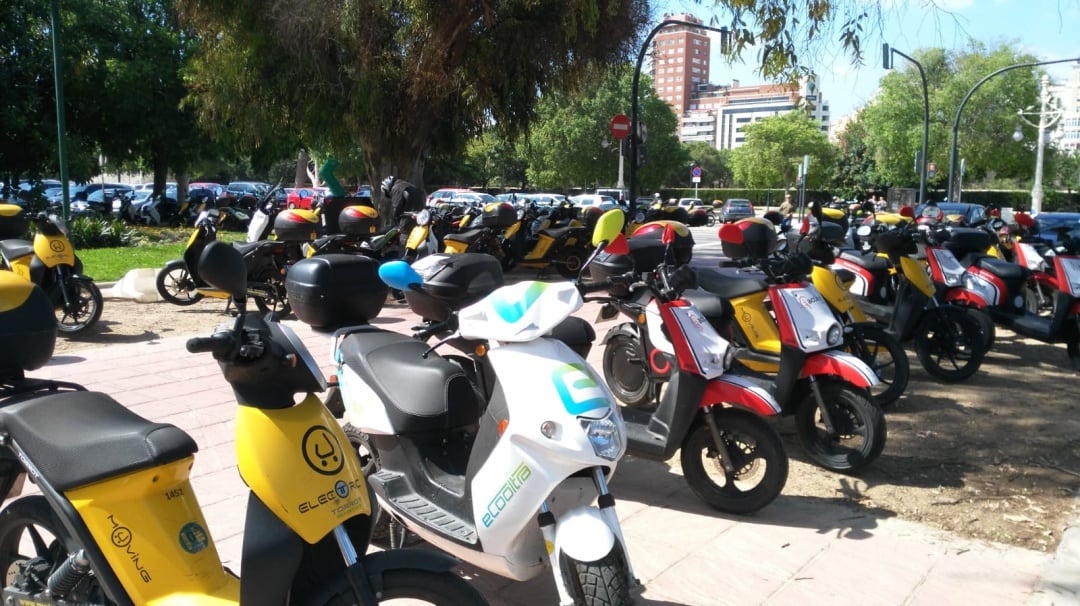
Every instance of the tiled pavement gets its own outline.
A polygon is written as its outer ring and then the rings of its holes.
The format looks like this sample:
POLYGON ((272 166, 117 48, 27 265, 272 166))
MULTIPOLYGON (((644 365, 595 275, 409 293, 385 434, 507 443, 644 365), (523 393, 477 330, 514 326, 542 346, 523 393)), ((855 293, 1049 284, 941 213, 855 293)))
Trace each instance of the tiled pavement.
MULTIPOLYGON (((677 473, 664 464, 631 458, 623 459, 611 484, 635 569, 646 588, 637 603, 654 605, 849 604, 922 605, 977 604, 981 606, 1028 604, 1080 604, 1080 528, 1071 529, 1056 556, 1003 545, 971 541, 952 534, 896 519, 887 509, 856 509, 828 501, 783 496, 755 515, 743 518, 719 515, 700 503, 677 473)), ((184 348, 184 338, 178 337, 136 343, 118 344, 58 356, 34 375, 70 380, 107 393, 146 418, 172 423, 191 433, 200 446, 191 480, 225 564, 238 571, 246 490, 236 471, 232 446, 235 399, 209 354, 191 355, 184 348)), ((474 578, 492 604, 524 605, 557 603, 552 581, 547 574, 526 583, 515 583, 466 566, 464 572, 474 578)), ((330 338, 293 319, 289 321, 330 376, 330 338)), ((376 323, 389 329, 407 330, 415 318, 402 306, 389 303, 376 323)), ((596 317, 596 308, 588 306, 578 313, 589 320, 596 317)), ((589 360, 598 363, 598 347, 589 360)))

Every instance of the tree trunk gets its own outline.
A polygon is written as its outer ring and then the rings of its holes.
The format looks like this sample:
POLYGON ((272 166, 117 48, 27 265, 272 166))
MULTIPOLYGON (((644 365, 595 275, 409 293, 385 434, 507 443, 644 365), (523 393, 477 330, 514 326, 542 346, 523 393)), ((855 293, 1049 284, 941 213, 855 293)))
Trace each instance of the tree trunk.
POLYGON ((423 181, 424 168, 425 164, 422 152, 411 152, 399 149, 391 150, 381 150, 369 145, 365 147, 364 163, 367 172, 371 179, 373 199, 379 212, 381 220, 381 225, 384 229, 390 224, 391 216, 390 200, 382 194, 380 185, 383 180, 391 175, 410 182, 427 194, 423 181))
POLYGON ((310 159, 306 149, 301 148, 298 153, 294 176, 294 187, 303 187, 306 183, 307 165, 310 159))

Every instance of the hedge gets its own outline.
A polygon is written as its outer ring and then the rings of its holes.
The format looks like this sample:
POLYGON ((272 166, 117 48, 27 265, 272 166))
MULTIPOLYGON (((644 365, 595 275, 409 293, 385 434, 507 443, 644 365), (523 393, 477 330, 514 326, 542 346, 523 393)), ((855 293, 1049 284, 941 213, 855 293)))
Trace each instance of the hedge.
MULTIPOLYGON (((748 198, 757 206, 778 206, 783 200, 784 189, 744 189, 734 188, 728 189, 700 188, 696 191, 692 188, 671 188, 658 191, 664 199, 697 197, 707 203, 716 200, 725 200, 729 198, 748 198)), ((960 201, 981 204, 988 207, 1009 208, 1016 210, 1030 210, 1031 191, 1026 190, 963 190, 960 201)), ((1080 212, 1080 192, 1063 192, 1049 190, 1045 192, 1042 210, 1047 212, 1056 211, 1067 211, 1080 212)), ((806 200, 831 200, 833 196, 831 192, 822 190, 807 190, 806 200)), ((946 192, 929 191, 927 197, 931 200, 944 200, 946 192)))

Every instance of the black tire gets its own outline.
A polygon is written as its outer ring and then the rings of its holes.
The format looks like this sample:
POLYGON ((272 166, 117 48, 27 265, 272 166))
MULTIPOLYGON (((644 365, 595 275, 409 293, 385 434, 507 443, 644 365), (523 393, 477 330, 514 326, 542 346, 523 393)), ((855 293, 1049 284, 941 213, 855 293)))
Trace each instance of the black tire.
MULTIPOLYGON (((350 424, 346 423, 342 428, 353 450, 357 452, 361 465, 362 472, 366 477, 379 470, 381 466, 378 451, 371 442, 368 435, 350 424)), ((392 533, 391 526, 391 516, 380 508, 377 516, 372 523, 372 533, 371 542, 382 547, 389 546, 392 533)))
MULTIPOLYGON (((96 284, 87 279, 69 279, 68 284, 68 291, 71 304, 65 307, 62 295, 58 297, 58 306, 55 311, 57 319, 57 328, 59 332, 70 335, 81 333, 91 327, 100 319, 103 308, 103 297, 96 284)), ((57 284, 57 288, 63 287, 57 284)))
POLYGON ((607 384, 617 398, 628 406, 638 406, 647 405, 654 402, 658 386, 649 378, 646 366, 647 362, 640 353, 641 343, 637 337, 626 334, 614 334, 606 344, 603 354, 603 373, 607 384))
MULTIPOLYGON (((18 563, 34 558, 42 558, 49 566, 48 574, 55 571, 77 547, 49 506, 45 498, 39 494, 19 498, 9 503, 0 513, 0 573, 5 574, 5 585, 11 585, 18 572, 18 563)), ((74 592, 64 597, 67 603, 106 603, 104 594, 95 577, 91 574, 79 584, 74 592)))
MULTIPOLYGON (((438 572, 414 569, 393 569, 382 574, 382 590, 378 595, 378 603, 383 603, 393 600, 412 600, 407 603, 420 603, 438 606, 486 606, 488 603, 481 593, 466 580, 454 572, 438 572)), ((356 604, 348 578, 342 573, 332 581, 330 587, 325 594, 320 594, 320 602, 326 606, 352 606, 356 604)))
POLYGON ((978 371, 985 356, 982 331, 977 321, 963 309, 947 307, 939 307, 928 311, 915 332, 914 342, 917 355, 922 366, 929 374, 944 382, 957 382, 968 378, 978 371))
POLYGON ((554 263, 558 272, 563 278, 570 279, 575 279, 578 275, 589 255, 589 251, 583 247, 574 245, 576 246, 566 248, 558 254, 557 258, 554 263))
POLYGON ((905 350, 896 337, 882 328, 871 324, 857 324, 852 326, 850 331, 845 333, 845 349, 863 361, 873 369, 882 383, 870 388, 872 402, 879 406, 885 407, 895 402, 905 390, 910 378, 910 364, 905 350))
POLYGON ((712 227, 716 225, 717 221, 717 220, 714 214, 710 213, 707 218, 706 223, 707 226, 712 227))
POLYGON ((180 306, 187 306, 195 304, 202 299, 203 295, 196 290, 196 283, 187 268, 186 263, 182 260, 174 260, 169 262, 157 273, 156 284, 157 292, 166 302, 180 306))
POLYGON ((774 428, 761 418, 739 411, 715 408, 713 414, 727 451, 731 456, 734 469, 733 473, 727 474, 718 460, 710 430, 705 423, 698 423, 681 445, 680 463, 686 480, 697 495, 710 506, 722 512, 732 514, 747 514, 757 511, 772 502, 782 491, 788 475, 789 463, 781 438, 774 428))
POLYGON ((828 470, 843 473, 856 473, 872 463, 882 452, 886 442, 886 422, 882 409, 871 402, 865 389, 859 389, 844 381, 829 376, 817 380, 825 404, 836 430, 835 434, 830 434, 822 420, 812 389, 805 389, 806 395, 796 408, 796 430, 803 449, 812 462, 828 470))
POLYGON ((291 306, 288 300, 284 278, 279 274, 272 272, 266 272, 253 279, 261 287, 265 287, 269 292, 270 296, 256 296, 252 297, 260 313, 264 314, 274 312, 281 318, 288 316, 291 311, 291 306))
POLYGON ((592 562, 580 562, 561 554, 561 566, 576 603, 586 606, 618 606, 631 604, 630 590, 627 565, 622 556, 620 545, 616 542, 609 553, 599 560, 592 562))
POLYGON ((991 317, 984 311, 974 308, 967 308, 968 315, 974 318, 979 326, 983 341, 983 347, 985 353, 991 351, 996 339, 996 327, 991 317))

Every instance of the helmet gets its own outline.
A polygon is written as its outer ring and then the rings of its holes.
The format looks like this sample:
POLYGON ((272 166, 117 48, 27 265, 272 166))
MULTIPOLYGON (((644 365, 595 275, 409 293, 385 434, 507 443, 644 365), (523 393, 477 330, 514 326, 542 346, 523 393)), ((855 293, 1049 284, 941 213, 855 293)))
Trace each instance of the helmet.
POLYGON ((384 196, 389 196, 392 187, 397 178, 391 175, 384 179, 381 183, 381 190, 384 196))

